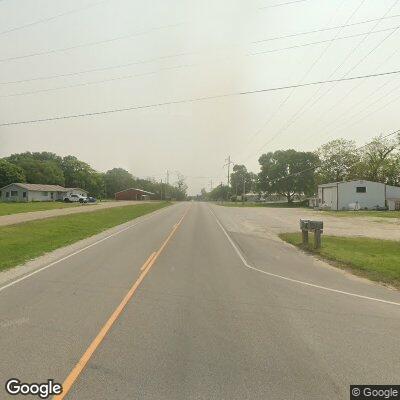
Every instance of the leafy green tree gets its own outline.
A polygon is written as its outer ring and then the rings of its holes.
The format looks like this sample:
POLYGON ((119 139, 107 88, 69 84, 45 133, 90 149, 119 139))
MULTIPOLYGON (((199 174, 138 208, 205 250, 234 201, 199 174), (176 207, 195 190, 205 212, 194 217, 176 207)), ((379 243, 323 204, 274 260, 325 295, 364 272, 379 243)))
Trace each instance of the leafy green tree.
POLYGON ((108 170, 105 174, 104 178, 105 184, 107 197, 112 198, 116 192, 130 188, 135 187, 135 180, 131 173, 121 168, 115 168, 108 170))
POLYGON ((27 183, 34 183, 64 185, 65 182, 63 173, 55 154, 51 153, 36 153, 24 152, 26 153, 14 154, 7 158, 6 160, 21 168, 24 172, 27 183))
POLYGON ((291 149, 286 151, 280 150, 264 154, 258 159, 261 166, 261 170, 259 174, 259 186, 262 191, 269 194, 278 194, 286 197, 289 204, 293 202, 295 195, 306 195, 313 194, 315 190, 314 167, 318 165, 319 160, 317 155, 311 152, 299 152, 291 149))
POLYGON ((5 159, 0 159, 0 188, 13 183, 20 183, 26 181, 25 175, 23 169, 16 165, 10 162, 5 159))
POLYGON ((229 199, 230 187, 227 185, 223 185, 221 184, 216 187, 210 192, 209 193, 209 199, 213 201, 218 201, 227 200, 229 199))
POLYGON ((399 158, 400 136, 394 139, 382 138, 382 136, 377 136, 369 144, 362 149, 361 158, 356 170, 358 179, 363 179, 390 184, 396 184, 399 180, 400 171, 399 158))
POLYGON ((248 172, 246 167, 243 165, 237 165, 237 164, 233 166, 233 171, 230 177, 231 192, 235 195, 242 196, 244 189, 246 194, 255 190, 257 185, 257 175, 251 172, 248 172))
POLYGON ((323 183, 336 182, 346 180, 355 179, 357 174, 356 171, 360 156, 354 141, 343 139, 335 139, 325 144, 316 150, 316 154, 320 160, 320 167, 318 168, 317 177, 319 183, 323 183))

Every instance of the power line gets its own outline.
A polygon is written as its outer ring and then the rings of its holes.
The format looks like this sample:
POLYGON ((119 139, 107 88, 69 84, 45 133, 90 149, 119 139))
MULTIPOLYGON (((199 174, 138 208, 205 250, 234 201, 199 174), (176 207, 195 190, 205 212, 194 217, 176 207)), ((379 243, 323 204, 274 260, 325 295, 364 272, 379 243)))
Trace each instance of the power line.
MULTIPOLYGON (((185 52, 172 55, 137 61, 105 67, 84 70, 70 73, 50 75, 48 76, 36 77, 12 81, 0 82, 0 85, 4 85, 28 82, 32 81, 52 79, 56 78, 74 76, 86 73, 103 71, 121 68, 144 63, 147 63, 164 59, 182 56, 186 56, 196 54, 195 52, 185 52)), ((129 37, 145 34, 152 32, 155 30, 173 27, 180 25, 181 24, 158 28, 154 28, 149 31, 144 31, 133 34, 121 36, 103 41, 93 42, 66 48, 52 50, 41 53, 36 53, 17 57, 22 58, 31 57, 37 55, 49 54, 54 52, 65 51, 72 49, 88 46, 100 44, 129 37)), ((302 47, 329 42, 336 40, 346 39, 367 34, 368 33, 363 33, 359 34, 347 36, 321 41, 314 42, 288 47, 269 50, 255 53, 249 53, 245 56, 252 56, 265 53, 276 52, 302 47)), ((372 32, 374 33, 378 33, 386 31, 399 29, 399 26, 393 28, 389 28, 372 32)), ((0 62, 11 60, 9 59, 0 59, 0 62)), ((14 57, 13 59, 18 59, 14 57)))
POLYGON ((100 84, 122 80, 125 80, 139 77, 144 76, 156 74, 160 72, 190 67, 194 66, 194 64, 189 64, 185 65, 181 65, 163 68, 156 71, 141 73, 133 74, 100 80, 94 81, 85 82, 74 84, 61 86, 53 88, 33 90, 34 91, 29 91, 4 95, 0 95, 0 98, 5 98, 36 94, 41 93, 46 93, 65 89, 81 87, 100 84))
MULTIPOLYGON (((367 100, 378 92, 385 86, 395 78, 389 78, 386 82, 381 85, 371 93, 367 96, 362 98, 358 103, 351 105, 353 106, 346 111, 353 111, 355 107, 359 106, 361 104, 367 100)), ((345 99, 353 92, 359 88, 364 82, 360 81, 357 85, 353 87, 332 106, 325 112, 328 113, 330 112, 340 104, 342 104, 345 99)), ((384 65, 395 55, 399 52, 400 48, 396 48, 394 52, 375 68, 373 72, 377 71, 384 65)), ((353 117, 372 105, 378 102, 385 97, 395 89, 397 89, 397 85, 396 87, 388 92, 384 95, 379 98, 353 115, 353 117)), ((324 126, 330 126, 335 124, 338 120, 335 120, 330 123, 324 126)), ((311 133, 305 140, 307 140, 316 135, 311 133)), ((317 122, 322 120, 322 117, 320 117, 317 122)))
POLYGON ((174 54, 142 60, 134 61, 127 63, 103 67, 84 70, 74 72, 36 77, 11 81, 0 82, 0 85, 5 85, 22 83, 43 80, 55 79, 55 78, 75 76, 87 73, 96 72, 100 72, 115 69, 123 68, 135 65, 144 64, 162 60, 184 56, 191 55, 194 53, 178 53, 174 54))
MULTIPOLYGON (((252 135, 250 139, 247 143, 245 147, 248 147, 251 143, 269 124, 272 120, 278 113, 281 109, 288 101, 291 97, 295 89, 292 89, 287 96, 283 99, 275 110, 253 135, 252 135)), ((333 40, 336 38, 343 28, 341 28, 335 35, 331 40, 331 41, 322 51, 315 59, 310 67, 301 78, 301 82, 303 82, 319 61, 324 55, 331 45, 333 40)), ((365 0, 362 0, 358 8, 352 14, 346 22, 347 23, 351 18, 354 13, 355 13, 365 0)), ((344 0, 340 4, 336 9, 336 14, 344 2, 344 0)))
POLYGON ((127 111, 142 109, 156 108, 168 105, 191 103, 203 101, 238 96, 261 93, 276 91, 294 88, 298 88, 318 85, 336 82, 357 80, 389 75, 400 74, 400 70, 392 71, 374 74, 342 78, 331 80, 310 82, 292 85, 269 88, 238 92, 234 92, 225 94, 200 97, 190 99, 186 99, 135 106, 131 106, 123 108, 113 109, 94 112, 66 115, 30 120, 11 122, 0 124, 0 127, 35 123, 84 117, 101 115, 127 111))
POLYGON ((175 24, 163 26, 124 35, 116 36, 108 39, 97 41, 84 43, 72 46, 54 49, 17 56, 0 59, 0 63, 5 62, 18 60, 32 57, 45 55, 68 51, 70 50, 87 47, 94 46, 120 40, 151 33, 158 30, 167 29, 183 25, 179 23, 175 24))
POLYGON ((281 3, 265 6, 259 7, 259 9, 263 9, 274 8, 283 6, 292 5, 294 4, 304 2, 309 0, 292 0, 287 2, 281 3))
POLYGON ((363 36, 367 37, 372 34, 380 33, 389 31, 393 31, 391 34, 400 28, 400 24, 399 26, 373 31, 366 32, 345 36, 339 37, 332 39, 328 39, 320 41, 311 42, 298 45, 296 45, 280 48, 260 51, 258 52, 250 53, 247 55, 251 56, 270 53, 293 49, 310 46, 340 40, 346 39, 363 36))
POLYGON ((323 32, 342 28, 355 26, 369 23, 386 19, 390 19, 400 17, 400 13, 395 15, 389 16, 373 19, 366 20, 354 23, 341 25, 332 27, 324 28, 298 33, 272 37, 265 39, 254 41, 251 43, 255 44, 283 39, 295 37, 310 34, 323 32))
MULTIPOLYGON (((112 78, 96 81, 79 83, 77 84, 67 85, 54 88, 45 89, 41 89, 17 93, 13 93, 5 95, 0 95, 0 98, 14 97, 34 94, 48 92, 77 87, 88 86, 88 85, 99 84, 113 81, 120 80, 128 79, 144 75, 153 74, 157 72, 157 71, 148 73, 136 74, 112 78)), ((290 49, 299 47, 308 46, 314 44, 329 42, 331 43, 332 41, 356 36, 365 35, 365 33, 361 34, 353 35, 347 37, 335 38, 328 40, 319 42, 315 42, 287 48, 281 49, 275 49, 266 52, 272 52, 290 49)), ((114 67, 108 67, 91 70, 92 71, 99 71, 122 67, 120 66, 116 66, 114 67)), ((67 74, 62 74, 58 77, 65 76, 71 76, 86 72, 88 71, 84 71, 75 73, 67 74)), ((191 67, 197 64, 190 64, 192 65, 187 65, 168 68, 165 69, 174 69, 182 67, 191 67)), ((398 27, 386 29, 379 31, 375 31, 372 33, 376 33, 400 28, 400 26, 398 27)), ((135 63, 129 63, 121 66, 127 66, 137 64, 135 63)), ((189 55, 195 53, 182 53, 178 55, 189 55)), ((311 68, 312 69, 320 58, 320 56, 314 63, 311 68)), ((250 56, 255 55, 262 53, 254 53, 252 54, 246 54, 250 56)), ((35 78, 31 80, 39 80, 35 78)), ((326 52, 324 51, 321 56, 326 52)), ((152 59, 153 61, 157 59, 152 59)), ((306 76, 309 74, 307 72, 306 76)), ((280 106, 278 110, 279 112, 280 106)))
MULTIPOLYGON (((283 132, 299 119, 308 105, 310 100, 317 94, 319 93, 320 89, 319 89, 307 99, 300 108, 283 127, 257 151, 261 151, 266 145, 270 143, 283 132)), ((378 21, 370 30, 347 55, 333 72, 329 75, 328 79, 335 75, 335 74, 344 64, 352 55, 356 50, 356 49, 373 33, 378 31, 372 31, 379 25, 380 21, 378 21)), ((315 100, 311 103, 310 107, 312 107, 323 97, 331 91, 335 85, 333 85, 323 93, 315 100)), ((383 16, 384 18, 390 12, 399 1, 400 0, 396 0, 388 9, 383 16)), ((346 73, 339 79, 345 78, 348 74, 346 73)), ((362 5, 365 0, 361 2, 362 5)), ((397 27, 394 29, 397 30, 397 27)), ((382 44, 383 42, 379 43, 382 44)))
POLYGON ((75 9, 65 12, 49 17, 45 18, 26 24, 22 25, 12 28, 0 32, 0 36, 6 34, 13 32, 30 27, 59 18, 60 17, 64 17, 64 16, 83 11, 88 9, 99 5, 109 1, 110 0, 103 0, 93 4, 83 7, 75 9))

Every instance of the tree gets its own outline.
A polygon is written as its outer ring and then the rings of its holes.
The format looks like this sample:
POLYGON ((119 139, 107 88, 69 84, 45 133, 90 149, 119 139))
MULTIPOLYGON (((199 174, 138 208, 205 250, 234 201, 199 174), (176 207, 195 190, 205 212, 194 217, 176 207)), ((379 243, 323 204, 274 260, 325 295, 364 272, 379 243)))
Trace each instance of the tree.
POLYGON ((65 182, 63 173, 56 155, 52 153, 36 153, 24 152, 26 153, 14 154, 7 158, 6 160, 21 168, 23 171, 27 182, 30 183, 51 184, 58 185, 64 185, 65 182))
POLYGON ((233 166, 233 171, 230 177, 230 181, 232 192, 236 195, 243 195, 243 189, 247 193, 254 190, 257 180, 257 175, 251 172, 248 172, 246 167, 243 165, 237 165, 237 164, 233 166))
POLYGON ((74 156, 70 155, 62 158, 61 166, 65 179, 65 183, 66 187, 78 187, 87 190, 92 195, 100 198, 105 196, 104 174, 97 172, 88 164, 78 159, 74 156))
POLYGON ((259 186, 261 190, 269 194, 278 194, 286 197, 289 204, 293 201, 295 195, 309 195, 315 193, 314 169, 318 164, 319 160, 317 155, 311 152, 299 152, 291 149, 286 151, 281 150, 264 154, 258 159, 261 166, 261 170, 259 174, 259 186))
POLYGON ((221 184, 214 188, 208 195, 210 200, 217 201, 227 200, 229 196, 230 190, 229 186, 225 185, 222 185, 222 182, 221 184))
POLYGON ((131 173, 121 168, 114 168, 107 171, 104 177, 106 189, 106 194, 108 198, 114 197, 114 194, 119 191, 134 187, 135 186, 135 182, 134 178, 131 173))
POLYGON ((399 181, 400 173, 399 157, 400 137, 393 139, 384 138, 381 136, 376 137, 363 149, 360 162, 357 167, 358 179, 364 179, 378 182, 394 184, 394 183, 399 181))
POLYGON ((25 175, 23 169, 16 165, 10 162, 5 159, 0 159, 0 187, 3 187, 9 184, 14 183, 20 183, 26 181, 25 175))
POLYGON ((343 139, 335 139, 325 144, 316 150, 316 154, 320 160, 320 167, 317 174, 319 183, 326 183, 352 179, 356 177, 357 164, 359 160, 359 152, 358 152, 354 141, 343 139))

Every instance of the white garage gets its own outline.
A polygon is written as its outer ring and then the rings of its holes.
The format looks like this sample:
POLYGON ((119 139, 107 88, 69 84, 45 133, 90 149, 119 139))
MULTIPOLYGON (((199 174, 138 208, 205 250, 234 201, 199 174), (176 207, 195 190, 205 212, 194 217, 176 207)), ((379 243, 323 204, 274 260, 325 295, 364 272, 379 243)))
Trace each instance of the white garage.
POLYGON ((391 186, 382 183, 362 180, 356 181, 338 182, 323 184, 318 186, 318 201, 319 207, 334 210, 384 209, 386 206, 391 210, 400 209, 400 187, 391 186))

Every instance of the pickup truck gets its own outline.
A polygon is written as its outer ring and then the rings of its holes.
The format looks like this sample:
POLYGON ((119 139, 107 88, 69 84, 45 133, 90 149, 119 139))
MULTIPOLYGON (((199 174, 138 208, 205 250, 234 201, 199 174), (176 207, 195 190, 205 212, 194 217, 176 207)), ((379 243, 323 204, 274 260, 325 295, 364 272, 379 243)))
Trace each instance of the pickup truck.
POLYGON ((74 202, 87 203, 88 201, 87 197, 82 196, 77 194, 71 194, 64 196, 63 201, 66 202, 74 202))

